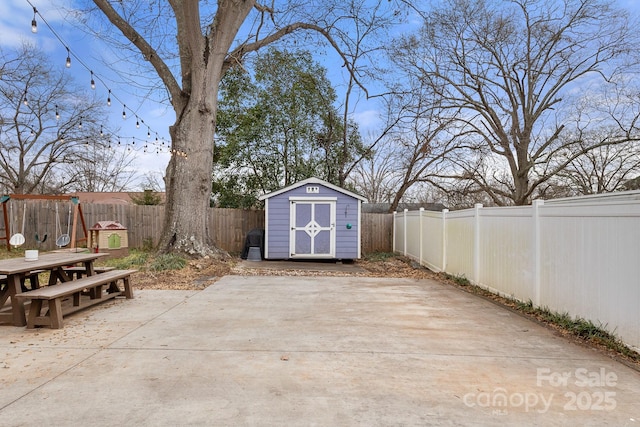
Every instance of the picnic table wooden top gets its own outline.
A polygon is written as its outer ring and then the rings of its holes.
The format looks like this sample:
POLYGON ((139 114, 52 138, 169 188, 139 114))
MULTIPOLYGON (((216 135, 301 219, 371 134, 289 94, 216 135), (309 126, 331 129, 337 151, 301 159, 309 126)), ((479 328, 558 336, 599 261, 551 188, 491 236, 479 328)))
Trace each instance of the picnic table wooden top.
POLYGON ((30 261, 26 261, 24 257, 20 257, 0 260, 0 274, 10 275, 20 273, 41 269, 49 269, 61 266, 74 264, 82 262, 89 262, 103 256, 107 256, 107 253, 79 252, 51 252, 49 253, 40 254, 37 260, 30 261))

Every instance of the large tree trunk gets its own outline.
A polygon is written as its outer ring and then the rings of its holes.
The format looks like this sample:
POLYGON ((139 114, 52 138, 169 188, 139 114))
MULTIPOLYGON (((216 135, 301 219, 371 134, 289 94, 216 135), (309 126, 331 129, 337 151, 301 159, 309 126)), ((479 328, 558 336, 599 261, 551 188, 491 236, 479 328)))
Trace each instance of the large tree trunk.
POLYGON ((211 177, 213 161, 212 149, 215 121, 214 113, 189 106, 180 120, 170 128, 172 141, 175 152, 167 167, 165 181, 167 196, 163 232, 159 247, 161 252, 179 251, 194 255, 206 255, 211 253, 213 245, 208 231, 207 220, 211 188, 211 177))
POLYGON ((182 75, 182 90, 173 96, 172 102, 177 118, 176 122, 170 129, 174 153, 168 165, 165 180, 167 195, 163 232, 159 247, 160 252, 179 252, 199 256, 221 253, 210 236, 207 223, 210 201, 213 163, 213 148, 217 107, 218 87, 224 72, 225 59, 236 34, 242 23, 253 6, 254 1, 234 0, 219 0, 216 15, 206 34, 201 34, 198 2, 194 0, 180 1, 175 0, 173 4, 178 26, 178 41, 181 53, 182 75))

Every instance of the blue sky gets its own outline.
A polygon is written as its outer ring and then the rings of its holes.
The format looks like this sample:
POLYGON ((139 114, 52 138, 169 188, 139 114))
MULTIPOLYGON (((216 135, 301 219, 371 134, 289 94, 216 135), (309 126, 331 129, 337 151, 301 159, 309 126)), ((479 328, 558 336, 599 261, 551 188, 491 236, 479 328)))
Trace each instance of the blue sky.
MULTIPOLYGON (((65 63, 67 52, 61 41, 52 33, 37 15, 38 31, 35 35, 31 31, 31 21, 33 17, 33 9, 26 0, 1 0, 0 5, 0 44, 3 49, 18 47, 25 41, 36 45, 55 61, 59 59, 61 70, 71 73, 78 85, 86 84, 87 93, 92 94, 99 100, 104 99, 105 104, 111 88, 112 106, 104 109, 109 115, 109 127, 112 132, 123 137, 123 142, 132 140, 127 137, 134 137, 138 140, 133 167, 139 172, 142 183, 144 173, 151 173, 161 180, 170 156, 167 152, 158 154, 152 148, 146 154, 139 140, 147 140, 147 134, 151 128, 151 142, 155 144, 156 132, 160 141, 169 141, 168 126, 174 122, 175 116, 172 109, 166 105, 144 99, 129 86, 121 83, 125 78, 119 76, 117 65, 112 68, 104 66, 104 60, 109 61, 109 49, 99 40, 79 30, 64 19, 64 9, 55 6, 61 4, 69 8, 70 1, 30 0, 47 22, 70 49, 72 53, 72 66, 67 69, 65 63), (95 90, 90 89, 91 74, 90 70, 94 72, 95 90), (126 105, 127 120, 122 119, 123 106, 126 105), (136 127, 136 121, 141 123, 140 129, 136 127), (89 69, 83 66, 81 60, 89 69)), ((141 189, 136 187, 131 190, 141 189)))
MULTIPOLYGON (((89 36, 72 25, 65 19, 63 6, 70 7, 71 0, 30 0, 64 42, 95 74, 97 83, 94 95, 99 98, 107 98, 107 87, 114 93, 112 105, 108 110, 111 130, 124 137, 135 137, 142 140, 146 139, 149 126, 153 132, 150 140, 154 141, 157 133, 159 139, 169 141, 168 125, 173 123, 175 117, 172 109, 166 105, 144 98, 129 85, 121 82, 127 79, 119 77, 120 72, 129 70, 119 68, 118 63, 111 67, 104 67, 105 60, 110 61, 109 48, 97 38, 89 36), (123 102, 127 107, 127 120, 122 119, 123 102), (135 124, 138 119, 144 121, 148 127, 142 126, 138 129, 135 124), (101 81, 106 81, 106 87, 101 81)), ((38 17, 38 34, 31 33, 31 21, 33 17, 33 9, 26 0, 1 0, 0 5, 0 44, 3 49, 18 46, 24 41, 33 43, 54 58, 59 58, 61 69, 67 70, 63 65, 67 54, 63 45, 38 17)), ((170 154, 145 153, 139 149, 134 166, 140 174, 152 173, 158 177, 162 177, 170 154)), ((375 102, 367 102, 361 99, 353 116, 360 126, 363 135, 372 128, 377 120, 377 106, 375 102)), ((85 81, 89 92, 90 72, 72 57, 72 67, 67 69, 75 78, 77 83, 81 85, 85 81)), ((635 14, 640 14, 640 0, 618 0, 619 5, 635 14)), ((340 70, 330 70, 330 76, 339 92, 341 83, 340 70)), ((330 55, 324 54, 317 59, 321 62, 331 63, 330 55)))

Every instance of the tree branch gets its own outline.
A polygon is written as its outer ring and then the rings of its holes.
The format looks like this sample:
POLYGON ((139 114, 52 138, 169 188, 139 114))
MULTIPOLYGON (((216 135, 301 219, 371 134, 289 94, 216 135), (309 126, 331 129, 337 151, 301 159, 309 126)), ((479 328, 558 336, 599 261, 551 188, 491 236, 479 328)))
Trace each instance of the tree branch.
POLYGON ((243 58, 247 53, 256 51, 284 37, 285 36, 298 30, 309 30, 317 32, 326 39, 344 61, 344 65, 347 69, 357 85, 363 90, 367 98, 370 97, 367 89, 364 85, 358 78, 357 74, 351 65, 348 59, 337 43, 326 29, 314 24, 301 22, 297 22, 288 25, 265 37, 254 42, 241 45, 229 53, 225 61, 225 70, 237 64, 242 63, 243 58))
POLYGON ((168 66, 160 57, 152 46, 115 10, 107 0, 92 0, 96 5, 104 14, 115 27, 119 29, 124 36, 133 44, 137 47, 144 57, 151 63, 166 87, 172 99, 176 100, 180 99, 181 89, 179 85, 168 66))

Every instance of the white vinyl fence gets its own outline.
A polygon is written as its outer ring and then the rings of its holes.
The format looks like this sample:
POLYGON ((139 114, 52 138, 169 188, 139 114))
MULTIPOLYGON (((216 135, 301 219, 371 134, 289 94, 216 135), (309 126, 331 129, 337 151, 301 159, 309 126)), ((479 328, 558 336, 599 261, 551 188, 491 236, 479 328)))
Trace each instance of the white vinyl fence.
POLYGON ((394 214, 394 250, 433 270, 467 278, 472 283, 502 295, 526 302, 530 300, 534 305, 588 320, 615 334, 631 347, 640 348, 640 191, 546 201, 535 201, 532 206, 488 208, 478 205, 473 209, 451 212, 407 211, 394 214))

